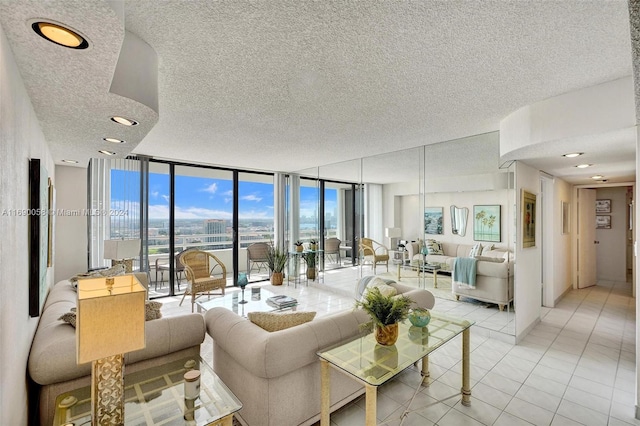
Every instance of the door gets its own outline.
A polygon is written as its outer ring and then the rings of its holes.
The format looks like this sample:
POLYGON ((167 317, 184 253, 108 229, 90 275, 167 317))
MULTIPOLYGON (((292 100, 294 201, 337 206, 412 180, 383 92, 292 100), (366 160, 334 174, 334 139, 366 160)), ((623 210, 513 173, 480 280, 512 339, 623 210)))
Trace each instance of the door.
POLYGON ((595 235, 595 219, 596 190, 590 189, 578 188, 578 204, 577 208, 578 216, 578 251, 577 255, 578 283, 577 281, 578 288, 584 288, 592 286, 596 284, 596 258, 595 235))

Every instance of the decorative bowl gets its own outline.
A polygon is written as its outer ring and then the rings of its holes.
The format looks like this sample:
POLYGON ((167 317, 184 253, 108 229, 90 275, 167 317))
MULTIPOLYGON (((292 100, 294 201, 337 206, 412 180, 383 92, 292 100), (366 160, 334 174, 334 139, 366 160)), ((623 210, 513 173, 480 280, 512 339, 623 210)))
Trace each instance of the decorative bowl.
POLYGON ((430 321, 431 317, 429 310, 422 308, 416 308, 411 310, 408 317, 412 325, 416 327, 424 327, 428 325, 430 321))

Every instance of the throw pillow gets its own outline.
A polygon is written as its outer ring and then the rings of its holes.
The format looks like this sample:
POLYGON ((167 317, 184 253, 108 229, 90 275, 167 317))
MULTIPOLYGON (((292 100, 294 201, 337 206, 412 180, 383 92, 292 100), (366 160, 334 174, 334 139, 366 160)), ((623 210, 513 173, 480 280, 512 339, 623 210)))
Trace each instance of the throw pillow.
POLYGON ((377 277, 373 277, 368 283, 361 295, 362 300, 365 296, 366 292, 371 288, 376 287, 380 289, 381 294, 388 296, 392 296, 397 294, 397 290, 393 287, 389 285, 390 281, 377 277))
MULTIPOLYGON (((162 302, 150 301, 145 301, 145 320, 148 321, 161 318, 162 314, 160 310, 162 306, 162 302)), ((76 308, 71 308, 70 311, 64 314, 60 317, 58 319, 63 321, 71 325, 75 328, 76 326, 76 308)))
POLYGON ((253 323, 267 331, 272 332, 285 329, 311 321, 315 316, 317 312, 291 312, 285 313, 263 312, 251 312, 247 314, 248 319, 253 323))
POLYGON ((125 275, 126 271, 124 264, 119 264, 110 268, 98 270, 77 275, 69 279, 73 287, 77 289, 77 283, 78 279, 88 278, 111 277, 116 276, 125 275))
POLYGON ((429 255, 444 255, 443 247, 442 247, 441 243, 435 240, 431 239, 427 239, 425 242, 425 245, 427 249, 429 255))
POLYGON ((469 257, 476 257, 481 255, 483 250, 483 246, 479 243, 476 243, 472 248, 470 252, 469 257))
POLYGON ((156 319, 162 318, 161 307, 162 307, 162 303, 154 301, 145 301, 145 320, 148 321, 156 319))

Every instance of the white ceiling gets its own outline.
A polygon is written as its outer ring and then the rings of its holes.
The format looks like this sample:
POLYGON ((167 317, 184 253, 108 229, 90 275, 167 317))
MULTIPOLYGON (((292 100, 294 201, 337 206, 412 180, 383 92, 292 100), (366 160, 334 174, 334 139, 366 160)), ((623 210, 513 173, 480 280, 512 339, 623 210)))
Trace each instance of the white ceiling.
MULTIPOLYGON (((260 170, 293 171, 496 131, 502 118, 522 107, 567 92, 631 75, 631 52, 627 1, 383 1, 262 2, 236 1, 137 0, 124 2, 124 19, 106 2, 95 0, 34 1, 0 0, 0 20, 57 163, 71 157, 85 165, 98 149, 114 149, 100 138, 111 135, 128 140, 126 145, 116 147, 121 157, 130 152, 185 161, 260 170), (158 115, 108 91, 126 28, 150 45, 158 53, 158 115), (70 51, 37 38, 27 23, 34 18, 46 18, 65 23, 86 35, 92 45, 87 51, 70 51), (107 118, 124 110, 142 123, 131 130, 108 122, 107 118)), ((586 183, 594 171, 571 168, 558 155, 571 150, 584 151, 606 165, 611 181, 634 179, 635 133, 624 129, 607 139, 602 135, 561 142, 540 152, 533 150, 521 158, 546 171, 575 183, 586 183)))

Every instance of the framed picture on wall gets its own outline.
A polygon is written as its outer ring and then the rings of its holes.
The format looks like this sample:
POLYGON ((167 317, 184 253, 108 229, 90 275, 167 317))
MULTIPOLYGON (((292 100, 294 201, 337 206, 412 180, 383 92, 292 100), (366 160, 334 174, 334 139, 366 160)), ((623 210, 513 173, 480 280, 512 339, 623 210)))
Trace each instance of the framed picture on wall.
POLYGON ((424 215, 424 228, 425 234, 443 234, 443 213, 444 207, 426 207, 424 215))
POLYGON ((522 216, 522 247, 524 248, 535 247, 536 243, 536 195, 529 192, 523 189, 522 192, 522 206, 521 210, 522 216))
POLYGON ((596 229, 611 229, 611 216, 609 215, 596 215, 596 229))
POLYGON ((596 202, 596 213, 611 213, 611 199, 597 199, 596 202))
POLYGON ((473 209, 474 229, 474 240, 478 241, 501 242, 501 205, 474 205, 473 209))

